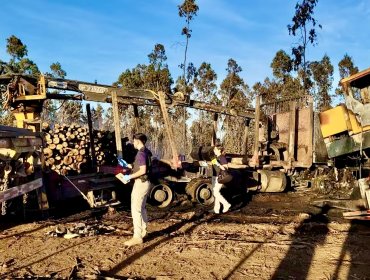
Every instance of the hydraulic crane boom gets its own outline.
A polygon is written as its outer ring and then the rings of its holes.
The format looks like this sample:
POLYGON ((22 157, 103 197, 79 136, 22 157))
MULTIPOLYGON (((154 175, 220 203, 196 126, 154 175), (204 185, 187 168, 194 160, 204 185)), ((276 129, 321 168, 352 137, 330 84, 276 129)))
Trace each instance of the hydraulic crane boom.
MULTIPOLYGON (((168 117, 167 107, 174 106, 179 106, 203 110, 217 114, 221 114, 228 115, 250 119, 254 118, 254 109, 248 108, 242 110, 238 110, 224 106, 193 100, 179 91, 174 94, 170 94, 162 92, 156 92, 146 89, 129 89, 66 79, 59 79, 41 75, 39 77, 24 75, 12 74, 0 75, 0 85, 3 98, 3 107, 10 108, 17 121, 17 127, 24 128, 30 128, 34 131, 39 131, 40 117, 44 101, 48 99, 77 100, 112 103, 116 107, 115 103, 136 106, 160 106, 163 118, 165 123, 165 127, 170 143, 173 156, 173 163, 176 168, 177 164, 177 152, 173 137, 172 126, 168 117), (54 89, 77 92, 76 94, 60 94, 48 93, 46 89, 54 89)), ((120 122, 116 116, 115 122, 120 122)), ((116 133, 118 138, 120 133, 116 133)))
MULTIPOLYGON (((155 94, 152 90, 142 89, 128 89, 115 87, 106 85, 102 85, 63 79, 54 79, 49 77, 45 77, 46 88, 60 89, 79 92, 83 93, 83 97, 76 96, 77 99, 81 98, 86 101, 111 102, 112 98, 111 96, 113 92, 117 93, 118 102, 122 104, 143 106, 148 105, 158 106, 159 104, 155 94)), ((211 112, 247 118, 254 118, 254 109, 250 108, 240 111, 222 106, 190 99, 179 92, 172 95, 166 94, 165 102, 167 106, 180 106, 203 110, 211 112)), ((54 99, 59 97, 53 95, 54 99)), ((50 93, 47 97, 52 97, 50 93)))
MULTIPOLYGON (((112 102, 112 93, 117 92, 118 103, 128 105, 135 105, 142 106, 147 105, 158 106, 159 104, 155 94, 152 90, 142 89, 129 89, 116 87, 73 80, 63 79, 58 79, 41 75, 39 78, 32 76, 12 74, 10 75, 0 75, 0 83, 5 89, 3 95, 5 95, 4 106, 16 109, 21 104, 28 106, 24 103, 32 104, 37 107, 37 101, 42 101, 46 99, 55 99, 82 100, 100 102, 112 102), (78 92, 76 94, 55 94, 47 93, 47 88, 78 92)), ((197 109, 222 114, 252 119, 254 118, 254 108, 246 108, 243 110, 237 110, 233 108, 193 100, 179 92, 172 95, 167 93, 165 96, 165 102, 167 106, 179 106, 197 109)))

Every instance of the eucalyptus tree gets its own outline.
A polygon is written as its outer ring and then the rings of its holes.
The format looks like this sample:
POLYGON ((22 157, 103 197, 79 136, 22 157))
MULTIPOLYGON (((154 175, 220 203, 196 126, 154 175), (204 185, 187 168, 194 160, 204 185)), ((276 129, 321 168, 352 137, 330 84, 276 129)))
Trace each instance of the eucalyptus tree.
MULTIPOLYGON (((139 64, 132 69, 127 69, 119 75, 118 79, 114 84, 115 86, 133 89, 149 89, 156 92, 161 91, 171 95, 171 86, 173 82, 167 63, 166 64, 167 58, 165 48, 162 44, 155 44, 154 49, 148 55, 149 64, 139 64)), ((143 132, 151 136, 150 143, 155 154, 162 156, 166 154, 169 148, 161 142, 163 138, 163 126, 161 113, 158 107, 139 107, 137 111, 139 115, 139 119, 134 119, 134 110, 132 106, 120 106, 121 122, 121 126, 126 135, 131 135, 139 129, 143 132)))
MULTIPOLYGON (((217 96, 217 74, 212 68, 210 63, 203 62, 198 69, 197 75, 194 79, 195 90, 194 94, 194 98, 198 100, 210 103, 218 104, 219 100, 217 96)), ((213 132, 212 127, 212 115, 208 112, 200 111, 197 118, 193 121, 190 130, 192 137, 192 146, 195 147, 202 145, 206 145, 211 143, 212 135, 213 132)))
MULTIPOLYGON (((27 57, 28 53, 27 47, 19 38, 12 34, 10 37, 6 39, 6 51, 11 57, 8 62, 0 60, 0 74, 9 74, 14 73, 21 74, 38 75, 40 72, 36 64, 31 60, 27 57)), ((9 111, 4 109, 0 101, 0 123, 6 125, 12 125, 14 120, 13 116, 11 115, 9 111)))
POLYGON ((36 75, 40 73, 39 69, 35 63, 27 57, 28 53, 27 46, 18 38, 14 34, 7 39, 6 51, 11 57, 10 61, 6 65, 3 70, 5 72, 11 72, 15 73, 24 74, 36 75))
MULTIPOLYGON (((61 116, 63 112, 63 106, 70 101, 58 101, 50 99, 48 99, 44 101, 43 106, 43 110, 41 116, 42 120, 49 123, 51 125, 57 121, 57 115, 61 116), (59 111, 60 110, 59 114, 57 111, 59 111)), ((45 75, 48 76, 55 78, 65 78, 67 75, 66 71, 64 70, 59 62, 55 62, 50 65, 50 72, 46 72, 45 75)), ((53 94, 60 94, 61 90, 54 90, 50 92, 53 94)), ((81 117, 77 118, 80 119, 81 117)))
MULTIPOLYGON (((190 28, 190 23, 197 14, 199 8, 195 0, 184 0, 184 2, 180 5, 178 5, 178 13, 180 17, 185 18, 185 25, 182 29, 182 30, 181 34, 185 36, 186 39, 184 55, 184 60, 182 64, 180 66, 183 70, 183 78, 185 89, 186 90, 186 84, 187 79, 186 77, 186 73, 188 69, 187 60, 187 55, 189 43, 189 39, 191 38, 192 31, 190 28)), ((185 90, 184 94, 185 93, 187 93, 185 90)))
MULTIPOLYGON (((190 114, 186 108, 187 107, 176 107, 172 108, 170 112, 172 117, 178 121, 181 125, 177 126, 177 128, 174 132, 176 138, 179 144, 180 149, 179 150, 180 153, 186 155, 190 153, 192 147, 188 143, 188 119, 190 118, 190 114)), ((183 76, 178 77, 175 84, 175 92, 181 92, 184 96, 189 95, 194 93, 195 89, 195 80, 198 74, 197 68, 192 63, 188 63, 185 80, 183 76)))
MULTIPOLYGON (((342 59, 340 60, 338 64, 340 79, 342 79, 354 74, 358 73, 359 71, 358 67, 356 67, 351 56, 350 56, 346 53, 342 59)), ((343 89, 339 84, 335 91, 335 92, 339 97, 343 97, 344 91, 343 93, 343 89)))
POLYGON ((303 87, 304 93, 308 94, 310 87, 310 81, 309 62, 307 59, 307 49, 309 45, 313 46, 317 45, 317 27, 322 29, 322 27, 313 16, 314 14, 314 9, 318 2, 318 0, 302 0, 296 3, 295 9, 295 13, 292 19, 292 23, 287 26, 290 35, 294 37, 298 37, 298 41, 292 49, 293 61, 294 70, 298 71, 303 83, 303 87))
POLYGON ((316 109, 320 110, 324 110, 330 108, 332 99, 330 92, 332 87, 334 67, 331 63, 330 59, 327 55, 323 55, 325 56, 319 61, 312 62, 310 65, 310 69, 312 73, 313 81, 313 93, 315 104, 316 109))
POLYGON ((98 130, 102 130, 103 126, 104 109, 102 105, 101 104, 97 104, 96 108, 93 108, 91 111, 91 116, 93 125, 93 129, 98 130))
MULTIPOLYGON (((248 86, 240 75, 242 69, 237 63, 234 59, 229 59, 226 70, 227 71, 227 75, 220 85, 221 99, 221 104, 232 108, 236 110, 245 108, 251 106, 251 93, 248 86)), ((239 129, 244 126, 244 120, 238 118, 227 116, 224 121, 223 126, 225 130, 224 143, 226 148, 229 152, 238 153, 242 153, 242 142, 243 130, 239 129)))

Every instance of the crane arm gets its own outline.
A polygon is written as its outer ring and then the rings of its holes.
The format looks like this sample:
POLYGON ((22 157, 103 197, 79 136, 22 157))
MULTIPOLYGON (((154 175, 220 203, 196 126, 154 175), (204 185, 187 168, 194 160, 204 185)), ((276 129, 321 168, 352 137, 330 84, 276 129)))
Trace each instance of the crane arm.
MULTIPOLYGON (((148 106, 159 106, 159 102, 155 96, 155 92, 147 89, 132 89, 122 88, 106 85, 85 82, 76 80, 60 79, 41 75, 40 77, 16 74, 0 75, 0 85, 2 89, 3 96, 6 96, 4 103, 4 107, 13 108, 17 108, 20 103, 37 103, 33 106, 41 105, 37 101, 49 99, 76 100, 81 100, 112 103, 112 93, 116 92, 118 103, 127 105, 148 106), (77 94, 58 94, 48 93, 46 89, 53 89, 77 92, 77 94)), ((165 94, 165 104, 168 106, 179 106, 197 109, 215 113, 251 119, 254 119, 254 108, 245 108, 241 110, 220 105, 203 102, 191 99, 187 96, 179 92, 174 94, 165 94)))

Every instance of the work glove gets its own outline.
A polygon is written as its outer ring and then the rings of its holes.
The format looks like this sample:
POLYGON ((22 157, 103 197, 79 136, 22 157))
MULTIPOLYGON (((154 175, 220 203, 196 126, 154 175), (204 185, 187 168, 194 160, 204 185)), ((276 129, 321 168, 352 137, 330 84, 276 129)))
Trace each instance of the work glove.
POLYGON ((126 168, 128 168, 129 167, 127 162, 121 158, 118 158, 118 164, 123 167, 126 168))
POLYGON ((129 183, 131 179, 131 176, 126 174, 126 175, 123 176, 123 180, 127 182, 125 183, 129 183))
POLYGON ((128 184, 130 182, 131 176, 129 175, 124 175, 121 173, 119 173, 115 175, 116 178, 120 180, 123 184, 128 184))

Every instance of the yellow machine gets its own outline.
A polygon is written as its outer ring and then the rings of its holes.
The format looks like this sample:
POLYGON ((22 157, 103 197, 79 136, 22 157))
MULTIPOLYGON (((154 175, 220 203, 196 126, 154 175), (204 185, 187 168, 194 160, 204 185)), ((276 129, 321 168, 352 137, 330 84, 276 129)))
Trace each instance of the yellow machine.
POLYGON ((5 75, 1 77, 1 83, 8 82, 6 90, 3 96, 3 105, 4 109, 11 109, 16 121, 16 127, 29 129, 35 132, 40 131, 40 116, 42 109, 42 105, 46 97, 45 77, 41 75, 39 79, 32 76, 20 75, 5 75))
POLYGON ((345 93, 345 104, 342 104, 332 109, 327 110, 319 114, 321 131, 325 141, 329 157, 334 158, 341 156, 363 151, 370 148, 370 68, 356 74, 341 80, 341 84, 345 93))
POLYGON ((366 126, 362 127, 358 120, 356 118, 355 114, 344 105, 340 105, 336 107, 325 111, 320 113, 319 115, 321 127, 321 131, 324 138, 329 138, 332 136, 338 135, 346 132, 350 135, 357 134, 362 131, 366 131, 370 130, 370 126, 366 126))

